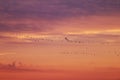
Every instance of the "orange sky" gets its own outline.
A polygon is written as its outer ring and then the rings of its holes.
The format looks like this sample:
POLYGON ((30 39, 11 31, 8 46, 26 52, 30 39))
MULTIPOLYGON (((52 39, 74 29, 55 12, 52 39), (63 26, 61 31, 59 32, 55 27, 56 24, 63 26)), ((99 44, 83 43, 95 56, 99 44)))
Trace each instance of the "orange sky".
POLYGON ((112 1, 114 0, 102 0, 98 1, 94 0, 88 1, 90 0, 50 0, 52 1, 46 0, 21 0, 17 1, 11 0, 0 0, 0 80, 28 80, 30 75, 31 80, 41 80, 39 79, 46 80, 84 80, 118 80, 120 79, 119 75, 120 71, 120 49, 119 51, 120 45, 120 1, 118 0, 112 1), (21 78, 19 77, 21 74, 21 78))

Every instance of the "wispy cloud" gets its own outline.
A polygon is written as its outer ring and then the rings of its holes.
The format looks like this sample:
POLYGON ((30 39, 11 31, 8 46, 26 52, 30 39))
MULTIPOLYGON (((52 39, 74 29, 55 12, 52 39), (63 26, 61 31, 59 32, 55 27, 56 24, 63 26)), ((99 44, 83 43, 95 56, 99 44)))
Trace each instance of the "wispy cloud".
MULTIPOLYGON (((0 63, 0 71, 13 71, 13 72, 40 72, 43 73, 44 71, 45 73, 56 73, 56 72, 65 72, 65 70, 62 70, 62 69, 50 69, 50 68, 40 68, 38 67, 38 68, 33 68, 33 66, 31 67, 31 66, 23 65, 21 62, 16 62, 15 61, 9 64, 2 64, 2 63, 0 63)), ((66 71, 67 71, 67 70, 66 71)))
POLYGON ((0 56, 11 55, 17 54, 15 53, 5 52, 7 53, 0 53, 0 56))
POLYGON ((57 43, 61 42, 59 43, 63 42, 80 43, 93 42, 102 43, 100 42, 111 43, 119 43, 120 37, 119 30, 115 31, 117 30, 111 30, 113 31, 109 30, 104 30, 99 31, 87 31, 83 32, 85 31, 79 33, 77 32, 73 32, 62 34, 37 34, 32 33, 30 34, 26 33, 18 34, 10 33, 12 34, 8 33, 10 34, 1 34, 1 36, 0 41, 4 43, 11 44, 35 44, 47 42, 53 43, 54 42, 59 42, 57 43))

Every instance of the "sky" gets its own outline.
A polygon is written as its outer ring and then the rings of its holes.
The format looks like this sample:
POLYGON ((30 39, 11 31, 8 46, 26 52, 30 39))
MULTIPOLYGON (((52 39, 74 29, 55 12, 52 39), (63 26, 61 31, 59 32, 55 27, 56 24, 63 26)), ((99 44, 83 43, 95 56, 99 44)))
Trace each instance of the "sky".
POLYGON ((120 71, 120 49, 119 51, 120 45, 120 0, 0 0, 0 71, 2 71, 0 79, 4 80, 9 79, 14 80, 18 79, 13 76, 10 79, 9 70, 14 75, 16 74, 17 76, 21 75, 22 79, 25 80, 30 77, 27 76, 32 75, 31 79, 54 80, 80 80, 78 79, 89 80, 84 76, 88 76, 92 80, 116 80, 120 79, 119 75, 120 71), (48 78, 42 77, 40 79, 39 75, 49 76, 48 78), (53 76, 55 71, 57 76, 53 76), (82 73, 84 77, 79 77, 82 73), (68 77, 72 75, 72 79, 68 77), (22 76, 26 74, 27 77, 22 76), (37 75, 33 75, 35 72, 37 75), (76 74, 78 75, 73 75, 72 73, 76 74), (105 71, 106 73, 102 75, 105 71), (91 74, 90 76, 86 74, 91 74), (115 76, 108 77, 112 75, 115 76), (19 72, 23 71, 23 73, 19 72), (7 77, 3 76, 7 75, 7 77), (52 73, 53 75, 49 74, 52 73))
MULTIPOLYGON (((101 35, 112 35, 119 36, 120 32, 120 27, 119 29, 120 23, 119 24, 120 18, 120 1, 118 0, 112 1, 114 0, 99 0, 101 1, 93 0, 50 0, 52 1, 46 0, 22 0, 18 1, 14 0, 7 1, 1 0, 0 3, 0 36, 2 40, 3 38, 2 42, 5 39, 18 38, 27 37, 25 36, 35 38, 41 37, 41 35, 47 37, 51 35, 80 35, 80 34, 84 35, 88 34, 101 35)), ((14 39, 13 43, 15 41, 14 39)))

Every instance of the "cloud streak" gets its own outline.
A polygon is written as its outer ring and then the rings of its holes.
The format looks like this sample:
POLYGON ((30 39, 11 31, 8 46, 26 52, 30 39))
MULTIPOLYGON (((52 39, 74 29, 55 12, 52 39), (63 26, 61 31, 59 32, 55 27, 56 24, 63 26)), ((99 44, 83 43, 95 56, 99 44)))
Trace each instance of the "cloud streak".
POLYGON ((17 54, 15 53, 11 53, 7 52, 9 53, 0 53, 0 56, 11 55, 17 54))

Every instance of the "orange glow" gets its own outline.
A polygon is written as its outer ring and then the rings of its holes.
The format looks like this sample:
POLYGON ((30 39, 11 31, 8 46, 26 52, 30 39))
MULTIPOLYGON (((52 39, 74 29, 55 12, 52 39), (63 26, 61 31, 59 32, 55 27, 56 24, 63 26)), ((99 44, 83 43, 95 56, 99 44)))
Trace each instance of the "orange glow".
POLYGON ((120 80, 120 13, 119 8, 120 10, 119 0, 111 1, 113 0, 54 0, 0 0, 0 80, 120 80))

